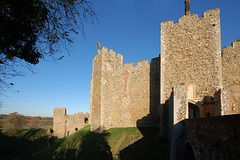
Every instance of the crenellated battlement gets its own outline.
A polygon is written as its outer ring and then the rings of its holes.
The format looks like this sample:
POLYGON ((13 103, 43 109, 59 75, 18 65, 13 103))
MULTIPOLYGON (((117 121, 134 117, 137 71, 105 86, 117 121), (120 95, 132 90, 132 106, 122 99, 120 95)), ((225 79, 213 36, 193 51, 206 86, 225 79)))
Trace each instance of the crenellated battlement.
POLYGON ((204 18, 214 19, 215 17, 219 17, 220 15, 220 9, 219 8, 215 8, 217 9, 209 10, 204 12, 203 17, 204 18))
POLYGON ((232 42, 232 47, 235 48, 240 47, 240 39, 238 39, 232 42))
POLYGON ((149 65, 148 60, 141 60, 143 61, 138 61, 136 66, 137 68, 141 68, 149 65))
MULTIPOLYGON (((138 61, 136 66, 135 67, 133 63, 129 63, 123 64, 123 56, 120 54, 118 52, 117 56, 115 50, 109 49, 109 51, 107 47, 103 47, 100 49, 98 49, 98 53, 94 59, 94 60, 99 58, 97 57, 102 57, 103 67, 104 67, 108 70, 113 70, 115 71, 123 69, 134 69, 140 70, 146 68, 151 64, 147 62, 149 61, 147 60, 138 61), (112 67, 112 69, 110 68, 108 67, 112 67), (107 64, 109 65, 106 65, 107 64)), ((98 63, 97 61, 96 63, 98 63)))
POLYGON ((100 49, 98 49, 97 56, 98 54, 109 55, 107 56, 111 55, 109 56, 113 57, 117 56, 115 51, 111 49, 108 49, 107 47, 103 47, 100 49))
POLYGON ((201 17, 199 18, 197 14, 193 14, 188 16, 184 16, 180 18, 179 17, 178 23, 174 23, 174 21, 168 21, 161 23, 161 29, 163 29, 167 27, 172 27, 176 25, 190 25, 192 23, 200 22, 205 20, 212 23, 216 25, 215 23, 217 22, 220 17, 220 9, 218 8, 204 12, 203 17, 201 17))
POLYGON ((133 65, 133 63, 128 63, 124 64, 123 70, 124 69, 129 69, 138 70, 147 69, 149 67, 150 63, 148 63, 148 60, 141 60, 143 61, 138 61, 136 66, 133 65))
POLYGON ((134 67, 133 63, 126 63, 125 65, 124 63, 124 68, 133 68, 134 67))
POLYGON ((189 21, 192 22, 197 22, 199 19, 197 14, 191 14, 193 15, 185 16, 184 16, 179 19, 177 24, 181 25, 184 24, 188 23, 189 21))
POLYGON ((223 47, 222 56, 223 56, 229 53, 230 53, 235 50, 236 50, 237 52, 240 47, 240 39, 238 39, 234 41, 231 43, 231 46, 224 48, 223 47))

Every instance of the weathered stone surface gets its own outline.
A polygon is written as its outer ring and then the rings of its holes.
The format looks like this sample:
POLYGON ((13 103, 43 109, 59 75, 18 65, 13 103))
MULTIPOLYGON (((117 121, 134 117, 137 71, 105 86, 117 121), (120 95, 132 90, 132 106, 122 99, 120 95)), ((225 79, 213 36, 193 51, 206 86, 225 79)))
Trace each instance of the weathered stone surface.
POLYGON ((159 95, 159 58, 154 58, 150 64, 147 60, 137 62, 137 66, 133 66, 133 63, 128 63, 123 66, 123 57, 119 54, 115 55, 116 53, 112 50, 108 51, 104 46, 98 53, 93 62, 93 70, 91 86, 91 102, 90 109, 92 130, 99 131, 115 127, 125 127, 148 126, 158 126, 158 117, 159 95))
POLYGON ((54 108, 53 121, 53 127, 54 135, 58 137, 64 137, 66 134, 66 108, 54 108))
MULTIPOLYGON (((161 70, 160 75, 161 88, 160 93, 160 110, 161 114, 160 131, 162 135, 169 128, 164 128, 165 119, 169 119, 168 115, 164 114, 164 111, 171 106, 167 103, 171 97, 172 88, 180 84, 195 85, 195 97, 191 97, 198 101, 202 101, 207 96, 214 97, 215 92, 222 88, 222 75, 221 52, 220 18, 220 9, 214 9, 204 13, 202 18, 198 18, 198 15, 190 15, 181 17, 176 25, 173 21, 163 22, 161 25, 161 45, 160 66, 161 70)), ((175 113, 172 114, 178 114, 181 112, 175 113)))
POLYGON ((90 117, 89 113, 83 114, 83 112, 80 112, 76 114, 72 115, 67 115, 66 108, 54 108, 53 125, 53 131, 54 136, 61 138, 66 136, 70 135, 80 129, 86 125, 88 125, 90 121, 89 122, 89 117, 90 117))
POLYGON ((181 120, 188 118, 189 114, 188 109, 191 108, 191 114, 193 113, 200 117, 226 115, 226 114, 239 113, 240 94, 238 93, 240 85, 239 77, 240 73, 240 40, 233 41, 232 47, 225 48, 221 54, 220 14, 219 9, 205 11, 202 18, 198 18, 198 15, 190 15, 190 12, 184 16, 175 24, 171 21, 161 23, 161 52, 160 57, 155 58, 149 64, 146 60, 138 62, 136 66, 131 63, 123 64, 123 56, 114 52, 104 47, 101 49, 99 43, 97 54, 93 61, 93 70, 91 84, 91 95, 90 106, 92 130, 99 131, 115 127, 156 126, 160 116, 160 135, 168 134, 171 129, 171 125, 176 123, 181 120), (172 87, 175 87, 176 92, 172 93, 172 87), (181 86, 187 87, 181 90, 181 86), (193 111, 194 107, 197 111, 193 111))
POLYGON ((232 112, 235 113, 240 113, 240 40, 237 40, 232 43, 232 46, 228 47, 223 49, 222 53, 222 57, 223 75, 223 85, 224 89, 232 91, 231 92, 232 102, 230 102, 232 106, 232 112))
POLYGON ((175 24, 171 21, 161 23, 161 104, 165 103, 166 100, 169 99, 172 87, 182 83, 197 84, 197 92, 198 98, 204 98, 204 96, 213 96, 216 90, 220 89, 222 87, 221 66, 221 50, 220 27, 220 13, 219 9, 216 9, 205 12, 203 18, 200 18, 196 15, 185 16, 179 19, 179 23, 175 24))

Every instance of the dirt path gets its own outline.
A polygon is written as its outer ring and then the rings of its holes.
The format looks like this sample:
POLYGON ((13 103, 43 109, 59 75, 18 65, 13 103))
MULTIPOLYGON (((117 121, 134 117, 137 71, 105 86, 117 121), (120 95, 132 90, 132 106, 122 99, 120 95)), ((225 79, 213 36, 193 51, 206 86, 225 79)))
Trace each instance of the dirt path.
POLYGON ((113 153, 111 154, 116 155, 117 153, 117 152, 119 149, 122 143, 125 139, 127 135, 125 133, 118 141, 113 150, 113 153))

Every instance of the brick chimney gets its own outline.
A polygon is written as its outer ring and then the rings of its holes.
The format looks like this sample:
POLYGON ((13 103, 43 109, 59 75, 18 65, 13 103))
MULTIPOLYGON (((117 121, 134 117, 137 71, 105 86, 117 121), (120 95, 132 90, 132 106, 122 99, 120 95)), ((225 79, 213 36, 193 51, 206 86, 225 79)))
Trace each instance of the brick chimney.
POLYGON ((192 0, 185 0, 185 14, 186 16, 190 15, 190 1, 192 0))

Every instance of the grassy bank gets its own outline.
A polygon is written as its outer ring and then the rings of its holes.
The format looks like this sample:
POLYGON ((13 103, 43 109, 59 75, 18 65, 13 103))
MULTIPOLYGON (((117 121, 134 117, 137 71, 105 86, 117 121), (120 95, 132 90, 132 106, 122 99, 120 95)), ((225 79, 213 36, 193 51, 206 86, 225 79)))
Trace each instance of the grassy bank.
POLYGON ((134 159, 139 160, 151 160, 155 159, 168 160, 169 158, 169 148, 166 139, 160 138, 157 136, 158 128, 113 128, 103 132, 104 133, 97 133, 90 131, 90 126, 86 126, 73 134, 65 138, 61 138, 57 139, 51 138, 50 141, 50 147, 46 150, 40 153, 30 156, 29 155, 36 153, 46 148, 47 144, 46 142, 49 136, 44 130, 38 129, 34 129, 24 130, 14 136, 10 137, 0 133, 0 155, 1 159, 12 159, 21 157, 25 160, 49 160, 53 159, 60 160, 69 160, 73 159, 90 160, 112 160, 110 159, 119 160, 117 159, 126 160, 130 160, 134 159))
POLYGON ((44 152, 34 156, 28 157, 28 159, 46 159, 55 159, 59 160, 64 159, 77 159, 88 160, 95 159, 99 160, 118 159, 124 160, 125 159, 149 159, 147 160, 156 159, 169 159, 169 152, 168 148, 167 140, 162 138, 157 137, 157 128, 115 128, 105 131, 101 133, 90 132, 90 126, 86 126, 77 132, 65 138, 55 139, 51 139, 51 145, 49 149, 44 152))
POLYGON ((26 129, 28 130, 23 130, 14 136, 8 137, 10 136, 4 135, 1 131, 0 134, 0 157, 5 160, 12 159, 24 156, 29 155, 33 153, 37 152, 47 147, 47 143, 46 142, 49 136, 44 130, 36 129, 26 129))

